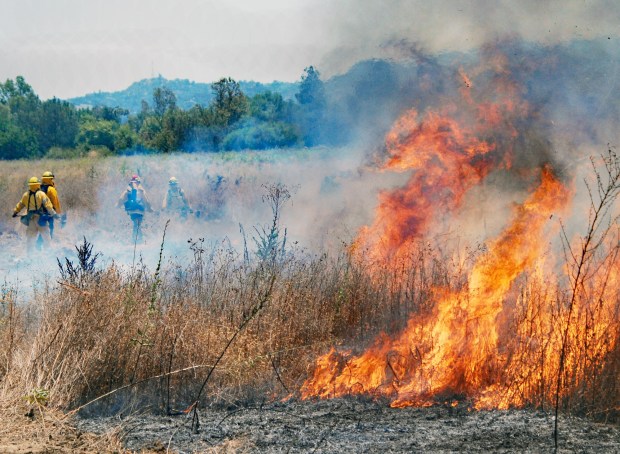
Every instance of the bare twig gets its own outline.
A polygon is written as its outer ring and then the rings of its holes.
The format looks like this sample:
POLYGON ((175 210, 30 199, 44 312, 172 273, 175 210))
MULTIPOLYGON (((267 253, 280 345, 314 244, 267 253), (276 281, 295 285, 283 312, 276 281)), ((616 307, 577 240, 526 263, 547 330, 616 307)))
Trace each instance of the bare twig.
POLYGON ((289 389, 287 387, 284 383, 280 375, 276 366, 272 355, 269 355, 270 361, 277 378, 280 383, 283 387, 287 393, 290 393, 289 389))
POLYGON ((609 214, 615 201, 620 193, 620 161, 614 152, 609 148, 607 156, 603 156, 602 160, 606 172, 604 181, 597 168, 595 160, 591 159, 597 185, 597 199, 593 196, 592 191, 588 183, 586 182, 591 204, 589 216, 588 229, 581 242, 581 248, 578 254, 574 252, 568 241, 568 236, 562 224, 562 229, 564 248, 570 254, 573 264, 571 271, 572 282, 571 289, 571 295, 565 325, 563 329, 555 395, 554 445, 556 450, 558 449, 558 425, 559 401, 565 365, 569 330, 571 325, 575 304, 584 287, 585 280, 589 277, 587 273, 587 268, 594 256, 595 252, 605 240, 611 228, 613 222, 617 217, 609 221, 609 214), (607 219, 608 223, 605 227, 603 223, 607 219))
POLYGON ((238 335, 264 306, 269 299, 276 279, 276 273, 271 273, 269 284, 267 290, 259 301, 252 309, 239 326, 218 357, 215 362, 204 381, 200 389, 194 402, 195 404, 193 412, 192 427, 193 432, 196 433, 199 427, 198 412, 197 414, 198 404, 202 393, 212 374, 230 346, 238 335))

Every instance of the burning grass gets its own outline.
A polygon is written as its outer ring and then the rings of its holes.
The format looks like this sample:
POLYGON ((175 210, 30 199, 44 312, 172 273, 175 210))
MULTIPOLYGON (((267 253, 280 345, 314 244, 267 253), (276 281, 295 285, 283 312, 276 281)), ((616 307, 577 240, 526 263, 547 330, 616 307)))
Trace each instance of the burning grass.
MULTIPOLYGON (((34 390, 46 390, 46 404, 70 410, 110 392, 109 396, 86 406, 83 412, 126 411, 135 407, 148 407, 159 413, 173 413, 187 409, 195 400, 202 382, 231 338, 250 315, 249 323, 227 350, 207 386, 202 401, 226 403, 292 396, 310 374, 301 391, 303 397, 364 394, 393 396, 393 406, 471 399, 478 407, 553 407, 563 330, 568 322, 568 290, 535 269, 523 273, 487 320, 499 322, 476 333, 473 326, 483 327, 482 319, 465 321, 461 331, 454 329, 458 314, 447 333, 452 343, 438 341, 439 303, 457 297, 463 315, 480 290, 462 287, 462 270, 456 270, 436 251, 423 247, 411 261, 416 265, 396 273, 365 266, 347 253, 335 258, 298 253, 275 265, 245 261, 229 248, 222 248, 200 255, 190 264, 164 263, 157 273, 140 264, 130 271, 116 266, 82 271, 40 291, 31 305, 14 305, 6 288, 2 316, 2 395, 17 402, 34 390), (337 350, 315 363, 314 359, 333 345, 365 345, 375 345, 359 357, 337 350), (426 383, 424 390, 411 391, 412 383, 426 383), (485 349, 468 342, 485 338, 485 349), (266 303, 256 312, 256 304, 262 298, 266 303), (328 381, 318 381, 327 370, 328 381)), ((620 395, 618 386, 620 314, 616 286, 617 262, 601 262, 583 285, 576 300, 565 341, 566 356, 560 395, 562 409, 611 421, 618 417, 620 395)))
POLYGON ((376 269, 407 269, 421 242, 442 231, 442 226, 456 221, 470 195, 493 175, 520 193, 495 235, 484 237, 485 250, 464 271, 464 280, 431 285, 424 311, 413 307, 404 330, 380 335, 366 350, 359 352, 333 350, 318 359, 313 376, 304 383, 301 396, 326 398, 354 394, 366 394, 387 397, 393 407, 432 405, 437 402, 470 400, 475 408, 554 407, 557 415, 561 407, 580 414, 618 418, 617 369, 615 365, 620 339, 618 288, 612 284, 618 265, 618 210, 615 205, 620 191, 620 160, 612 149, 592 163, 593 178, 583 186, 589 197, 587 224, 581 219, 568 223, 554 220, 580 215, 570 212, 571 203, 577 199, 574 176, 561 170, 548 142, 543 140, 545 127, 532 107, 522 99, 523 89, 511 76, 509 60, 491 50, 471 74, 493 76, 468 79, 458 99, 443 99, 420 115, 414 109, 404 113, 387 136, 381 171, 409 172, 406 184, 381 193, 373 224, 363 227, 354 243, 360 259, 376 269), (565 263, 555 260, 551 234, 560 232, 565 263), (544 297, 534 289, 549 288, 544 297), (606 398, 599 390, 605 386, 606 398))

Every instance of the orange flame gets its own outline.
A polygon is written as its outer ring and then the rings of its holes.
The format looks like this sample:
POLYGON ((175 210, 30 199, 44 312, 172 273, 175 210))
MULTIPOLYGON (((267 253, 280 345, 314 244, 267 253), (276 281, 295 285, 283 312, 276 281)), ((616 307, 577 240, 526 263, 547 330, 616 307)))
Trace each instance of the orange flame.
MULTIPOLYGON (((361 229, 354 248, 364 252, 366 257, 375 262, 398 260, 406 255, 413 241, 429 230, 429 226, 438 213, 452 212, 461 205, 466 193, 478 184, 493 170, 510 167, 513 160, 513 143, 518 134, 515 120, 528 116, 529 108, 526 102, 518 101, 519 89, 512 84, 499 66, 506 61, 499 59, 493 63, 500 76, 496 78, 497 91, 489 102, 487 92, 478 96, 486 98, 476 103, 474 90, 461 91, 464 100, 458 105, 451 103, 439 111, 428 110, 422 117, 415 109, 405 112, 397 121, 386 137, 387 159, 381 170, 404 171, 412 172, 409 180, 403 188, 381 193, 373 224, 361 229)), ((460 75, 472 87, 471 81, 461 68, 460 75)))
POLYGON ((391 397, 393 407, 429 404, 434 396, 463 394, 473 396, 492 385, 492 372, 501 366, 502 358, 498 350, 497 316, 502 310, 503 299, 516 277, 532 264, 542 252, 542 242, 538 241, 551 214, 565 206, 570 194, 549 169, 543 169, 540 186, 515 212, 513 221, 489 246, 488 252, 474 266, 467 289, 459 293, 447 294, 438 301, 432 324, 412 317, 402 335, 393 340, 384 335, 370 348, 360 356, 349 358, 347 353, 338 354, 334 349, 319 359, 313 377, 306 382, 301 390, 303 399, 313 396, 334 397, 350 394, 367 393, 391 397))
MULTIPOLYGON (((550 165, 525 166, 515 151, 523 124, 531 124, 534 118, 526 102, 521 100, 522 88, 511 82, 506 56, 490 55, 487 66, 467 75, 462 68, 458 73, 467 86, 458 90, 463 100, 420 114, 414 109, 405 112, 386 136, 386 159, 381 169, 409 173, 408 182, 401 188, 380 193, 374 223, 361 229, 352 249, 360 260, 370 259, 371 270, 406 270, 417 240, 434 228, 439 214, 457 212, 469 191, 497 170, 510 170, 537 182, 525 200, 513 209, 511 220, 494 240, 486 242, 487 249, 472 266, 466 284, 454 289, 425 287, 424 295, 433 295, 423 311, 410 317, 404 330, 394 338, 382 333, 370 348, 358 355, 334 349, 317 360, 314 372, 301 388, 301 398, 327 398, 361 393, 389 398, 393 407, 430 405, 439 401, 451 404, 463 398, 473 399, 475 408, 503 408, 528 404, 543 405, 554 400, 555 383, 562 379, 583 395, 585 389, 600 390, 599 382, 584 386, 584 381, 611 378, 615 387, 617 371, 611 366, 606 370, 605 359, 620 352, 620 248, 615 244, 600 248, 609 252, 589 272, 588 286, 574 300, 574 309, 569 312, 560 282, 548 282, 546 274, 525 274, 543 262, 546 251, 545 233, 553 214, 565 208, 573 192, 559 181, 550 165), (563 341, 574 347, 566 350, 564 374, 561 378, 558 363, 563 341), (518 287, 517 297, 515 281, 521 276, 533 277, 518 287), (472 83, 479 75, 487 84, 472 83)), ((597 393, 589 398, 601 399, 597 393)))
POLYGON ((370 226, 362 229, 357 242, 368 250, 370 257, 376 260, 392 257, 408 246, 409 241, 419 237, 428 227, 437 210, 452 210, 460 204, 466 191, 480 182, 492 169, 490 153, 495 147, 486 141, 479 140, 473 132, 465 129, 449 117, 430 112, 421 121, 416 110, 410 110, 402 116, 387 136, 386 143, 390 156, 383 169, 404 171, 414 169, 409 181, 404 188, 381 193, 374 223, 370 226))

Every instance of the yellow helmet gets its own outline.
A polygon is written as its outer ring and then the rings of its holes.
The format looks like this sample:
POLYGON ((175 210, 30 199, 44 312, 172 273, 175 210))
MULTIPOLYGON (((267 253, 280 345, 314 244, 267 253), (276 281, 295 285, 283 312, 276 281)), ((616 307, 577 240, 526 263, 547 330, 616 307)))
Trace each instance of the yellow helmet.
POLYGON ((176 185, 178 184, 178 180, 174 177, 171 177, 169 180, 169 184, 172 185, 176 185))
POLYGON ((42 178, 42 183, 44 184, 48 184, 48 185, 53 183, 54 177, 53 173, 51 171, 47 171, 43 173, 42 178))
POLYGON ((40 189, 41 182, 40 181, 35 175, 28 180, 28 183, 29 189, 33 191, 37 189, 40 189))

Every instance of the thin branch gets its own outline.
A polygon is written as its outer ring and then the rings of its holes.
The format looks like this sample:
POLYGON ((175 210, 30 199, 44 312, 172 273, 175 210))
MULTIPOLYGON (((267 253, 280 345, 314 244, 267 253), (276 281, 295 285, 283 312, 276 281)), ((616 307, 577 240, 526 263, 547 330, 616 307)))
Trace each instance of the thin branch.
POLYGON ((264 306, 269 299, 276 279, 275 273, 272 273, 268 289, 260 300, 252 309, 245 319, 241 323, 236 331, 230 339, 214 363, 203 383, 194 402, 194 406, 192 422, 192 429, 194 433, 197 433, 199 425, 197 409, 198 409, 198 405, 201 395, 214 371, 221 360, 238 335, 264 306))

